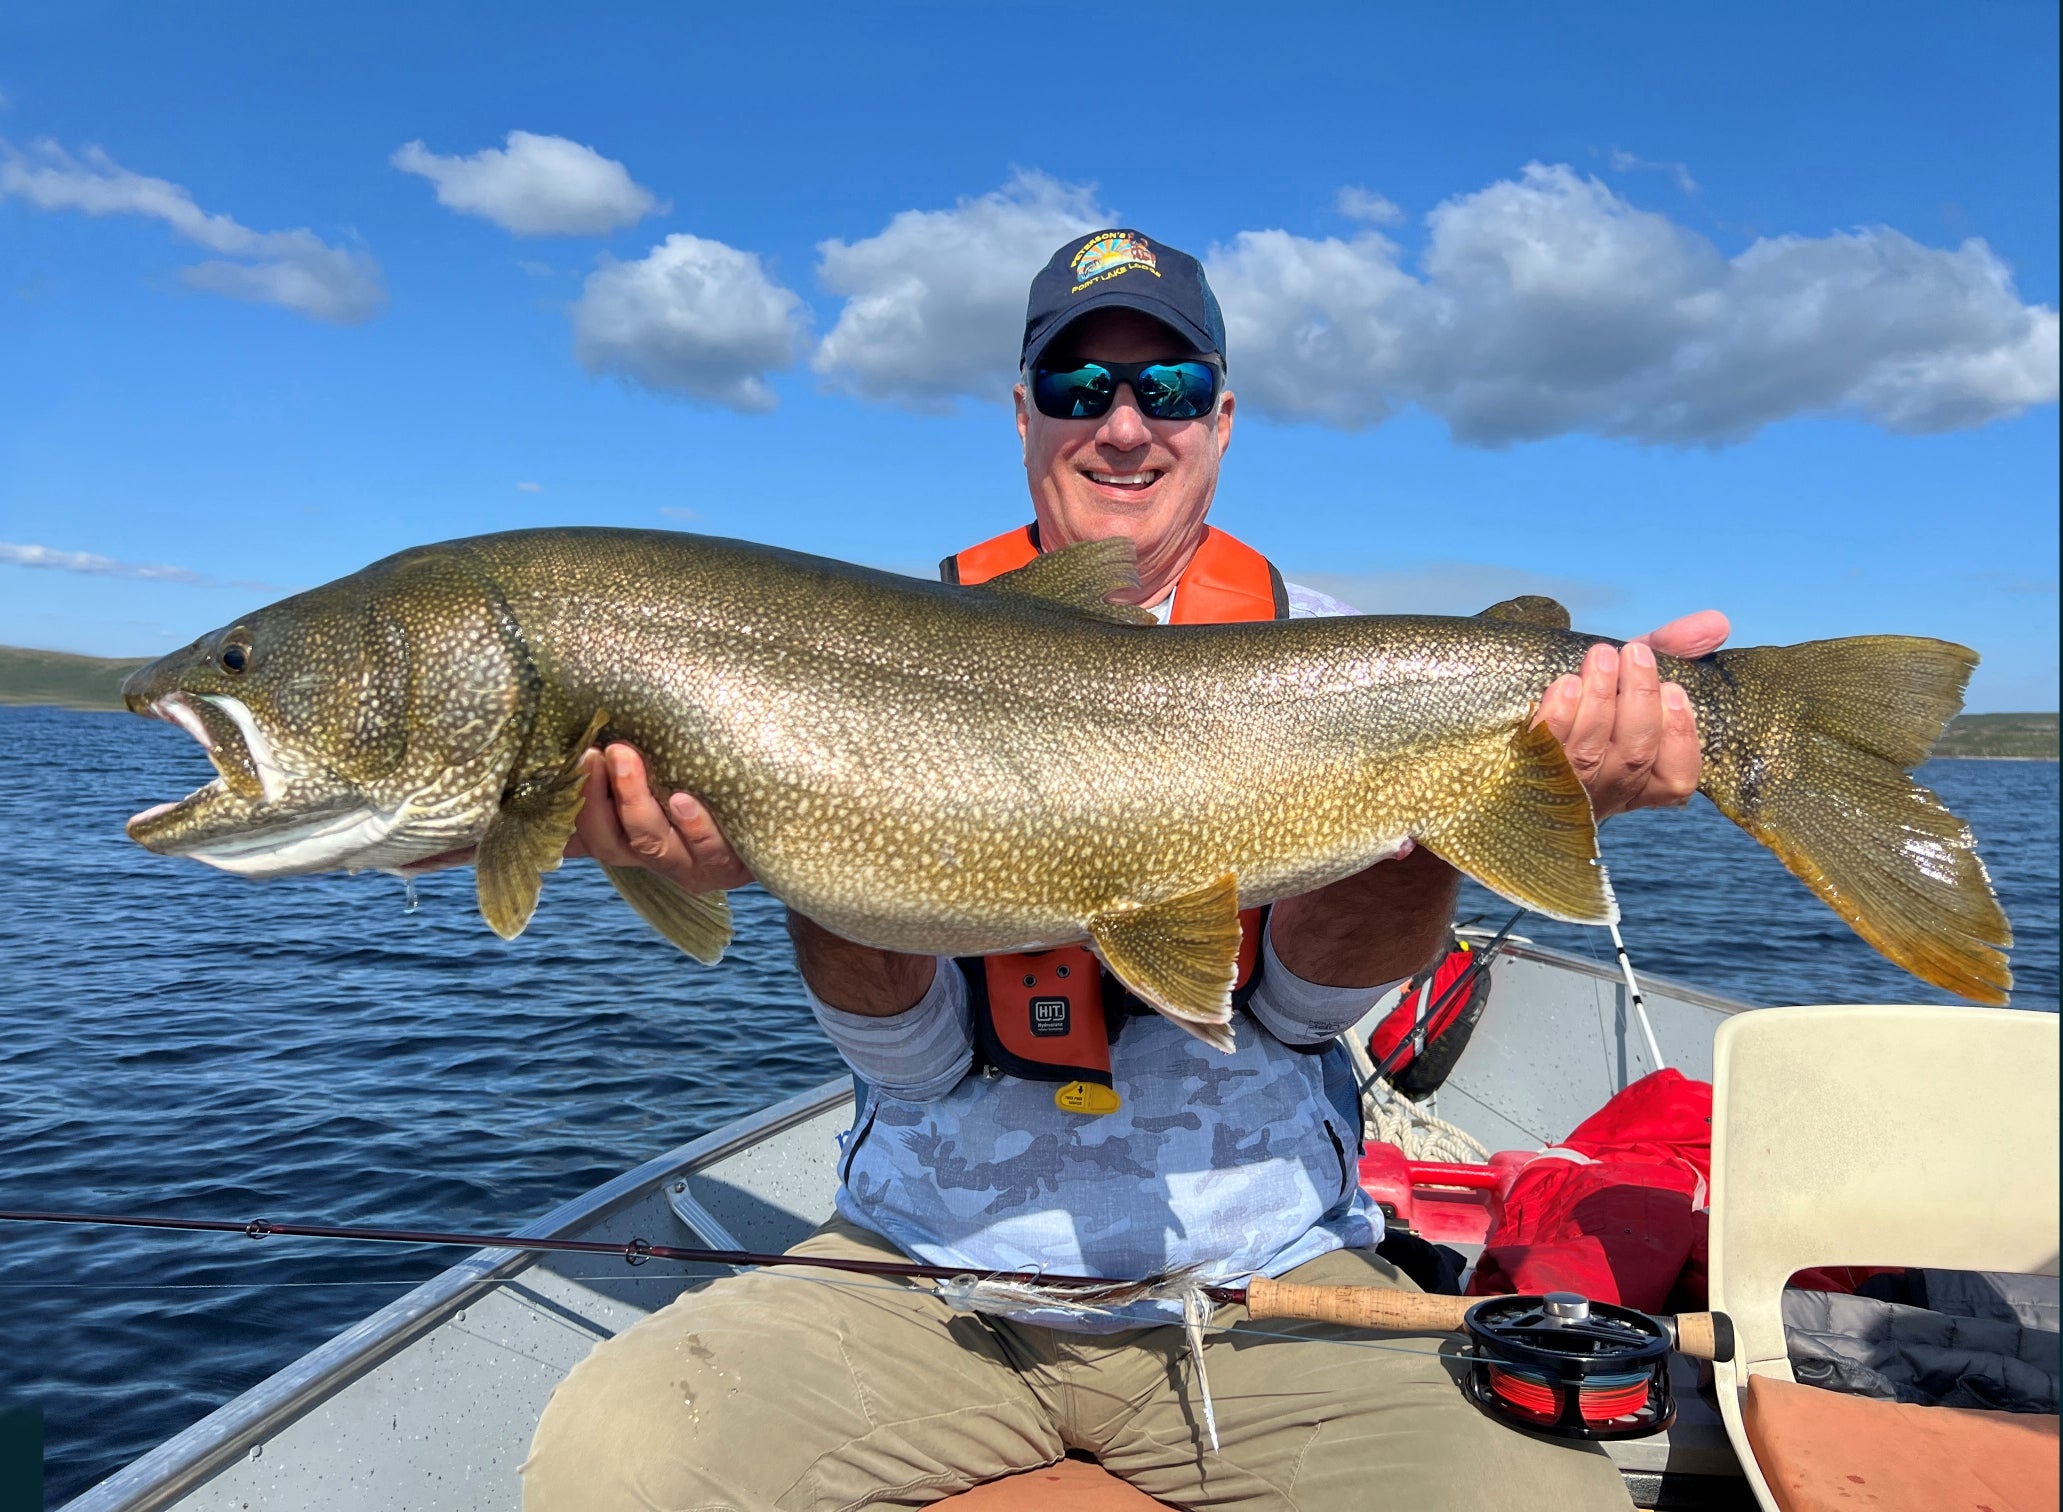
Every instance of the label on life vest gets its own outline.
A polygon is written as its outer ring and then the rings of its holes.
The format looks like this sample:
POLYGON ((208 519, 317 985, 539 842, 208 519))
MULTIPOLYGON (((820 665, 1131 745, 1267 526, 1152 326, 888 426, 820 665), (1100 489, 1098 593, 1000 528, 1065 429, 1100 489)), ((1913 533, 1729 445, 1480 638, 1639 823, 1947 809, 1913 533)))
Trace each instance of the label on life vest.
POLYGON ((1054 1100, 1057 1107, 1064 1111, 1095 1116, 1116 1112, 1122 1105, 1120 1096, 1111 1088, 1098 1083, 1076 1080, 1063 1085, 1056 1091, 1054 1100))

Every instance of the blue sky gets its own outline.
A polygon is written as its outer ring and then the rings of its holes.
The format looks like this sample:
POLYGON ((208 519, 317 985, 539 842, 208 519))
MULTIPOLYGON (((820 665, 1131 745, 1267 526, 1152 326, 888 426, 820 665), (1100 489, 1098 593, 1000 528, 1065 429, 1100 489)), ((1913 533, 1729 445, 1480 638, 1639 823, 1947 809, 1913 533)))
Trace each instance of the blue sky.
POLYGON ((116 655, 161 651, 266 600, 422 541, 526 525, 600 523, 732 534, 914 571, 1028 513, 1005 396, 1028 274, 1071 229, 1126 223, 1205 257, 1226 306, 1239 422, 1214 518, 1362 608, 1467 610, 1524 588, 1567 597, 1584 627, 1622 635, 1707 604, 1729 610, 1744 644, 1896 629, 1959 638, 1984 653, 1971 708, 2057 707, 2057 14, 2053 4, 1883 6, 1338 7, 1256 20, 1252 8, 755 7, 713 17, 681 7, 578 9, 8 6, 0 28, 0 641, 116 655))

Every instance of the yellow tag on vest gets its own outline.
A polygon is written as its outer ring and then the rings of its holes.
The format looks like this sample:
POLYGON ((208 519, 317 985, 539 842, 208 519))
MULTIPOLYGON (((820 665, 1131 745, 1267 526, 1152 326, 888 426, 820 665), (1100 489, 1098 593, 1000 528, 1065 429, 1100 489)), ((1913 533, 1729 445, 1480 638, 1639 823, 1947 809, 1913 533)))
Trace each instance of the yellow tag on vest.
POLYGON ((1061 1086, 1056 1092, 1054 1100, 1057 1107, 1064 1111, 1093 1116, 1098 1116, 1119 1111, 1122 1100, 1113 1089, 1097 1083, 1077 1080, 1061 1086))

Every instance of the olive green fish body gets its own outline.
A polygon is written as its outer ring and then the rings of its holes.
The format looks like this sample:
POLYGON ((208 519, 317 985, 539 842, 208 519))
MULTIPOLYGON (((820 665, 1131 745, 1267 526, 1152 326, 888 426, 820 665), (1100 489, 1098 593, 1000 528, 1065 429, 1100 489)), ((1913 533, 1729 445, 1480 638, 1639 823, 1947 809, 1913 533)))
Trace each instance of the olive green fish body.
MULTIPOLYGON (((885 948, 966 955, 1089 939, 1133 988, 1213 1039, 1223 1038, 1238 910, 1349 875, 1414 840, 1526 905, 1588 923, 1616 917, 1587 802, 1557 743, 1530 723, 1539 695, 1595 642, 1540 618, 1349 617, 1257 625, 1153 627, 1103 602, 1130 572, 1124 542, 1072 548, 978 590, 935 584, 764 547, 658 532, 556 529, 422 547, 264 611, 134 675, 128 701, 193 727, 225 775, 184 804, 131 821, 142 843, 258 875, 408 863, 477 842, 483 912, 505 934, 521 929, 571 829, 588 745, 624 739, 643 751, 656 789, 696 793, 766 889, 842 936, 885 948), (280 817, 296 810, 325 815, 311 837, 280 817)), ((2003 992, 2006 931, 1964 828, 1905 777, 1955 708, 1974 656, 1938 642, 1878 637, 1660 662, 1690 693, 1706 751, 1706 791, 1892 957, 1975 995, 2003 992)), ((610 872, 628 900, 686 950, 712 959, 729 933, 719 899, 694 900, 643 872, 610 872)))

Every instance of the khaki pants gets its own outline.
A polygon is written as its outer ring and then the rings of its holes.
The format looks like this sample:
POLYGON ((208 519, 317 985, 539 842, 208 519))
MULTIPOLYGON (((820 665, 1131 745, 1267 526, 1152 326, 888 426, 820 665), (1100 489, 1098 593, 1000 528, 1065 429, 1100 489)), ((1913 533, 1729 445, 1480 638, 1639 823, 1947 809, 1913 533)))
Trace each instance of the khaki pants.
MULTIPOLYGON (((1462 1397, 1451 1336, 1367 1335, 1311 1323, 1246 1324, 1243 1309, 1221 1309, 1205 1353, 1223 1450, 1210 1452, 1179 1327, 1089 1336, 955 1313, 921 1284, 785 1268, 745 1273, 692 1293, 593 1350, 549 1401, 523 1471, 525 1512, 648 1509, 701 1512, 920 1506, 997 1476, 1047 1465, 1079 1449, 1148 1494, 1186 1508, 1543 1512, 1630 1507, 1616 1469, 1596 1447, 1539 1439, 1486 1418, 1462 1397)), ((1412 1287, 1407 1278, 1370 1252, 1333 1252, 1290 1273, 1296 1281, 1412 1287)), ((836 1219, 795 1249, 797 1253, 874 1258, 898 1256, 885 1240, 836 1219)))

